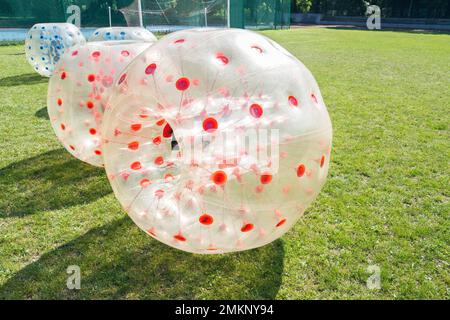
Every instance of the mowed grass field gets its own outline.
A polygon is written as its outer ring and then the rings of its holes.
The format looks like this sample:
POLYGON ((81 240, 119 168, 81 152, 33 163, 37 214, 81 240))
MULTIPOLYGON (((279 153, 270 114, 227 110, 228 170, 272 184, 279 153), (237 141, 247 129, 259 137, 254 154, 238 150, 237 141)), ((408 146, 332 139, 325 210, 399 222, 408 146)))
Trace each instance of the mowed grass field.
POLYGON ((319 29, 314 28, 263 32, 297 56, 315 74, 333 121, 334 137, 329 179, 323 191, 296 226, 282 238, 262 248, 234 254, 207 256, 194 255, 175 250, 148 237, 131 222, 114 197, 103 170, 89 166, 73 158, 61 147, 52 131, 46 111, 47 80, 36 75, 25 60, 23 46, 5 46, 0 48, 0 298, 38 299, 169 299, 269 299, 362 299, 450 299, 450 271, 449 167, 450 145, 450 35, 417 33, 319 29), (81 290, 67 290, 67 268, 70 264, 81 267, 81 290), (366 285, 369 265, 381 270, 381 290, 370 290, 366 285))

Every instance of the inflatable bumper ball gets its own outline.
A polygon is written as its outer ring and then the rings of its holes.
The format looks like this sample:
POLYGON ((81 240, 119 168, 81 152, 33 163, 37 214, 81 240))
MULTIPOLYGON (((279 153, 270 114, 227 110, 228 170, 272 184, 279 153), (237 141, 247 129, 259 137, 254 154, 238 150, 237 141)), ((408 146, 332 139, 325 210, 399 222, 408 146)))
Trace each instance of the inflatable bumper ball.
POLYGON ((48 111, 52 126, 57 136, 66 149, 73 155, 79 159, 96 166, 103 166, 101 146, 102 142, 100 129, 104 110, 106 107, 111 89, 123 70, 136 56, 149 47, 150 43, 127 41, 108 41, 106 42, 90 42, 83 46, 76 46, 68 50, 61 58, 49 83, 47 102, 48 111))
POLYGON ((138 27, 110 27, 106 28, 100 28, 94 31, 92 35, 89 39, 89 41, 103 41, 126 40, 131 40, 149 42, 156 42, 157 38, 153 34, 153 33, 144 28, 138 27))
POLYGON ((37 73, 43 76, 50 77, 56 65, 65 51, 72 46, 85 44, 86 40, 80 31, 75 25, 67 23, 43 23, 41 24, 36 24, 28 31, 25 42, 26 56, 27 60, 37 73))
POLYGON ((195 29, 169 34, 134 60, 122 74, 111 97, 103 125, 105 169, 116 196, 133 221, 149 235, 170 246, 193 253, 220 253, 244 250, 262 246, 280 237, 291 228, 318 194, 326 180, 330 157, 332 134, 331 122, 317 83, 311 73, 302 63, 272 40, 251 31, 232 29, 195 29))

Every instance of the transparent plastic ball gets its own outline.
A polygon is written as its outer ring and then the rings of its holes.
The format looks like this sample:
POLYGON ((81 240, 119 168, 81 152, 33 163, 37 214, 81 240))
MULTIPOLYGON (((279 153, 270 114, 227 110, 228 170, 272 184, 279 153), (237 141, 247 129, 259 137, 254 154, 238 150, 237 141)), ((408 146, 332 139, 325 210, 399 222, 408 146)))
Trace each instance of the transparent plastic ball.
POLYGON ((75 45, 81 45, 86 43, 86 40, 80 31, 75 25, 67 23, 43 23, 35 25, 28 31, 25 42, 25 50, 27 60, 37 73, 43 76, 49 77, 51 76, 55 66, 59 61, 63 53, 69 48, 75 45))
POLYGON ((58 138, 67 150, 77 158, 95 166, 103 166, 101 131, 102 118, 111 90, 124 68, 137 56, 152 44, 149 43, 130 41, 108 41, 104 42, 90 42, 82 46, 76 46, 66 51, 57 65, 54 73, 49 82, 47 105, 49 115, 52 126, 58 138))
POLYGON ((104 28, 100 28, 94 31, 94 33, 89 37, 89 41, 105 41, 128 40, 132 40, 150 42, 156 42, 157 40, 153 33, 148 30, 144 28, 138 27, 106 27, 104 28))
POLYGON ((168 245, 188 252, 210 254, 246 250, 270 243, 284 234, 292 227, 319 193, 326 180, 330 159, 332 132, 331 122, 317 83, 311 73, 299 60, 273 41, 257 33, 236 29, 195 29, 173 33, 164 37, 134 60, 122 74, 109 102, 103 126, 105 169, 116 196, 133 221, 149 235, 168 245))

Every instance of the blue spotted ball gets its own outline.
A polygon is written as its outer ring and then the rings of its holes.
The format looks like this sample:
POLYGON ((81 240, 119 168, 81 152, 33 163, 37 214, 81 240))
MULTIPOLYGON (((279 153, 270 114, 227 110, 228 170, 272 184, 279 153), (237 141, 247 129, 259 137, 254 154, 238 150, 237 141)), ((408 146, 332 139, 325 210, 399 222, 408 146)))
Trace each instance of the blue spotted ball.
POLYGON ((25 43, 25 50, 27 60, 30 64, 40 75, 48 77, 52 75, 55 66, 66 49, 79 44, 83 45, 87 42, 80 31, 75 25, 67 23, 44 23, 34 25, 28 32, 25 43))

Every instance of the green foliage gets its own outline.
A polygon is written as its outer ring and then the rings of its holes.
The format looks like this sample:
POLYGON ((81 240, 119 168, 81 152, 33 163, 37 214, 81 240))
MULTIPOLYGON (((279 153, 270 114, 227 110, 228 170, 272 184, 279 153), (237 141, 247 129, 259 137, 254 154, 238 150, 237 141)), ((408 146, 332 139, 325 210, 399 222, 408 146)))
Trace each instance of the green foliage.
POLYGON ((312 1, 314 0, 295 0, 297 10, 300 12, 305 13, 309 12, 310 9, 312 5, 312 1))
POLYGON ((382 10, 383 17, 412 18, 423 18, 440 19, 445 18, 450 19, 450 2, 447 0, 341 0, 337 1, 333 0, 311 0, 310 12, 313 12, 339 16, 360 16, 364 15, 367 5, 378 5, 382 10))

